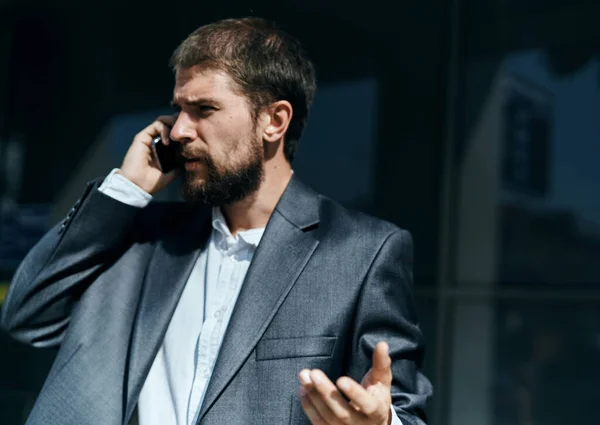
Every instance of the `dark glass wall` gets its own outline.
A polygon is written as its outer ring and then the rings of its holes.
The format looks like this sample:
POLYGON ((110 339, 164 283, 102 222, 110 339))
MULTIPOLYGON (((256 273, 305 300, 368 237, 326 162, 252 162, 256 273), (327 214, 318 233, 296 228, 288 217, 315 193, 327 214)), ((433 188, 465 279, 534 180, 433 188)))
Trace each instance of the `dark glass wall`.
POLYGON ((455 104, 459 112, 454 168, 454 224, 451 293, 453 331, 449 338, 453 356, 449 366, 451 383, 446 410, 450 424, 597 424, 600 420, 596 407, 600 401, 598 358, 600 354, 599 336, 600 232, 600 205, 598 196, 600 145, 600 31, 593 18, 600 12, 600 3, 591 1, 507 1, 468 1, 462 4, 460 95, 455 104), (470 402, 478 408, 468 409, 470 402))

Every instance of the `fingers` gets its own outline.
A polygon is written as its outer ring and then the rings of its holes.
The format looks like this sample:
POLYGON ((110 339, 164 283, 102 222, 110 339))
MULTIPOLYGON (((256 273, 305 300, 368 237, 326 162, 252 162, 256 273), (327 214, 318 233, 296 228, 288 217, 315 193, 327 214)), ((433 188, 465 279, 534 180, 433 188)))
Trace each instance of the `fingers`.
POLYGON ((310 400, 304 387, 300 387, 299 392, 300 401, 304 411, 310 421, 314 425, 328 425, 318 412, 316 408, 310 400))
POLYGON ((361 414, 354 409, 344 398, 333 383, 327 377, 322 371, 316 369, 311 371, 304 370, 300 373, 299 377, 311 406, 328 425, 338 425, 358 422, 364 420, 361 414))
POLYGON ((171 127, 174 125, 176 118, 174 115, 170 116, 164 115, 166 116, 160 116, 151 124, 145 128, 135 136, 134 141, 140 142, 147 146, 151 145, 153 139, 158 135, 160 135, 164 143, 167 144, 169 143, 169 136, 171 127))
MULTIPOLYGON (((368 416, 378 415, 378 414, 381 409, 382 405, 381 401, 368 392, 367 390, 355 381, 347 377, 342 377, 337 380, 337 386, 346 396, 350 400, 352 405, 357 408, 363 413, 368 416)), ((383 407, 386 409, 389 407, 385 406, 383 407)))
POLYGON ((169 127, 172 127, 175 123, 176 120, 178 116, 178 114, 174 114, 170 115, 163 115, 158 117, 157 120, 169 127))
POLYGON ((390 391, 392 380, 391 361, 388 344, 383 341, 377 344, 373 353, 373 362, 371 370, 367 373, 368 379, 368 384, 366 388, 348 377, 338 379, 336 387, 321 370, 315 369, 311 371, 304 369, 299 374, 299 379, 302 385, 299 393, 303 408, 313 425, 334 425, 367 423, 382 423, 389 419, 389 408, 391 401, 390 391), (342 393, 349 399, 350 403, 345 400, 342 393))
POLYGON ((170 127, 168 127, 165 125, 161 130, 160 134, 162 142, 164 145, 168 146, 170 142, 169 133, 170 135, 170 127))
POLYGON ((381 341, 376 346, 373 355, 373 362, 371 374, 371 380, 373 384, 379 383, 380 382, 386 386, 390 387, 392 382, 391 359, 389 355, 389 348, 387 342, 381 341))
POLYGON ((175 123, 177 116, 175 113, 175 115, 163 116, 158 117, 157 121, 159 121, 164 125, 161 130, 161 136, 162 140, 165 145, 169 145, 170 141, 170 133, 171 129, 175 123))
POLYGON ((312 384, 312 382, 310 376, 310 371, 307 369, 303 369, 299 374, 299 379, 300 383, 304 386, 308 386, 312 384))

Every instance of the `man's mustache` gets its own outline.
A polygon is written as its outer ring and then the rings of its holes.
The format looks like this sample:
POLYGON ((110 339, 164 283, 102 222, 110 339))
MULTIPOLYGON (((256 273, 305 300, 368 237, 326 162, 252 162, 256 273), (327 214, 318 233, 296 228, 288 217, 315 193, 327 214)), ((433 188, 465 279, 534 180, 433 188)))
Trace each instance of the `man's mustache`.
POLYGON ((211 156, 206 152, 202 150, 194 149, 180 149, 180 153, 177 155, 180 159, 181 166, 186 161, 190 161, 199 162, 206 166, 210 170, 214 170, 215 166, 214 162, 211 156))
POLYGON ((186 149, 180 148, 178 153, 176 154, 184 160, 206 162, 204 163, 212 162, 212 158, 210 156, 207 152, 193 149, 186 149))

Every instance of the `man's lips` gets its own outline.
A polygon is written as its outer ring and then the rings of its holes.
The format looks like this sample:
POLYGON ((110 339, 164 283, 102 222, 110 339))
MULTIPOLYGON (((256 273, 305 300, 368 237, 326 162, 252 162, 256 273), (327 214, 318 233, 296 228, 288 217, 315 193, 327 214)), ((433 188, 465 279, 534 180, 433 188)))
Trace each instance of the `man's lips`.
POLYGON ((203 164, 204 162, 199 158, 184 158, 184 165, 186 170, 192 170, 200 168, 203 164))

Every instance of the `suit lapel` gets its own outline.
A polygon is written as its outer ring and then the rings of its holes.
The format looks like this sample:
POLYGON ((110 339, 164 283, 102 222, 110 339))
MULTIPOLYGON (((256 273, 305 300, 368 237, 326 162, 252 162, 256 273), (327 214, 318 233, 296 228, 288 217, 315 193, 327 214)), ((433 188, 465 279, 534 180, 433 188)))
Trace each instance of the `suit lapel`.
POLYGON ((315 225, 319 222, 317 195, 302 185, 297 180, 292 179, 270 219, 247 274, 243 284, 220 349, 198 420, 199 423, 241 367, 256 345, 318 245, 318 241, 304 230, 315 225))
POLYGON ((191 272, 201 251, 205 248, 210 235, 210 208, 200 209, 195 208, 189 220, 182 218, 183 224, 176 230, 158 242, 147 271, 140 298, 137 315, 132 334, 128 360, 128 374, 125 405, 126 405, 124 420, 125 424, 130 418, 149 370, 163 340, 172 316, 191 272))

